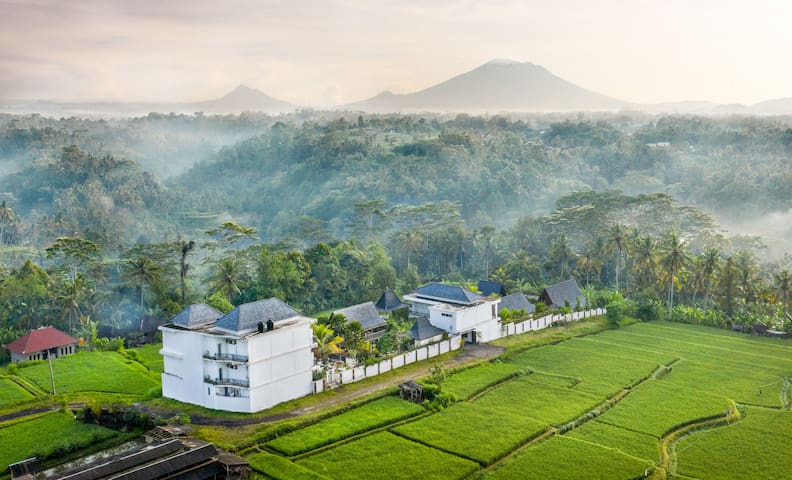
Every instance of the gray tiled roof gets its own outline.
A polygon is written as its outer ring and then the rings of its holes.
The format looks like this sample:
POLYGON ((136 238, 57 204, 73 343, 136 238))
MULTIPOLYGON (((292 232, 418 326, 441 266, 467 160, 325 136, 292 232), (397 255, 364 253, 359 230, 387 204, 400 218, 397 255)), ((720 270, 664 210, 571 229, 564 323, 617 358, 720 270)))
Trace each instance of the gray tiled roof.
POLYGON ((547 287, 539 298, 546 301, 549 300, 548 306, 555 308, 565 307, 568 301, 570 307, 574 309, 577 306, 584 307, 586 304, 586 300, 581 291, 575 279, 570 279, 563 282, 547 287))
POLYGON ((386 325, 386 322, 379 314, 371 301, 356 305, 333 311, 333 314, 342 314, 346 318, 348 322, 355 321, 359 322, 362 326, 364 330, 369 330, 386 325))
POLYGON ((384 292, 374 306, 379 310, 389 312, 401 308, 405 308, 410 306, 402 302, 396 294, 392 290, 388 290, 384 292))
POLYGON ((298 316, 299 312, 281 300, 276 298, 269 298, 269 299, 243 304, 239 306, 218 320, 215 326, 229 331, 240 332, 256 329, 258 322, 266 323, 269 319, 275 322, 298 316))
POLYGON ((494 281, 482 280, 478 282, 477 288, 483 296, 489 297, 490 295, 495 294, 501 296, 505 295, 505 288, 503 283, 494 281))
POLYGON ((414 294, 420 297, 464 305, 468 305, 478 300, 486 298, 459 286, 450 285, 439 283, 432 283, 416 290, 414 294))
POLYGON ((212 323, 224 315, 207 304, 201 303, 199 304, 194 304, 187 307, 181 312, 174 317, 171 321, 176 325, 187 328, 191 328, 212 323))
POLYGON ((418 316, 410 331, 410 336, 415 340, 425 340, 445 333, 445 331, 432 325, 429 321, 428 317, 424 316, 418 316))
POLYGON ((530 302, 525 294, 521 293, 516 293, 502 297, 498 307, 498 313, 505 308, 512 312, 519 310, 524 309, 527 314, 533 313, 535 309, 534 304, 530 302))

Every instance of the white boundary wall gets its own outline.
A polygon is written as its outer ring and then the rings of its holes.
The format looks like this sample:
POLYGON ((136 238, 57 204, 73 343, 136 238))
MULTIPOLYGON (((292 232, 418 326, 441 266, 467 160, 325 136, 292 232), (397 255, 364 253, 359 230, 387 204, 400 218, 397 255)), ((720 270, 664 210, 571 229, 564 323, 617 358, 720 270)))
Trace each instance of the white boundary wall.
MULTIPOLYGON (((327 372, 326 380, 320 380, 313 382, 314 393, 319 393, 325 390, 344 384, 356 382, 409 364, 438 356, 461 348, 463 342, 461 336, 455 335, 445 340, 420 347, 384 360, 378 363, 367 366, 359 366, 353 369, 333 370, 327 372)), ((549 315, 536 319, 531 319, 516 323, 509 323, 502 325, 501 337, 521 334, 546 328, 556 321, 576 321, 606 314, 605 308, 598 308, 574 313, 549 315)))
POLYGON ((455 335, 447 339, 406 352, 384 360, 378 363, 366 366, 360 366, 352 369, 332 370, 327 372, 326 380, 319 380, 314 382, 314 393, 319 393, 325 390, 341 385, 355 382, 422 360, 427 359, 462 348, 462 336, 455 335))

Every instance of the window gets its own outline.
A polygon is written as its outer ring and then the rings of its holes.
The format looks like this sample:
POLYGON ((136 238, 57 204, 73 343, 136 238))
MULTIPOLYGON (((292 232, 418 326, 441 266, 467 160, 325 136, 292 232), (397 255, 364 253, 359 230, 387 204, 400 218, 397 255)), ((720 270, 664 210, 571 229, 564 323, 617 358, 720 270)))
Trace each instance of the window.
POLYGON ((448 313, 441 313, 441 316, 451 318, 454 316, 448 313))

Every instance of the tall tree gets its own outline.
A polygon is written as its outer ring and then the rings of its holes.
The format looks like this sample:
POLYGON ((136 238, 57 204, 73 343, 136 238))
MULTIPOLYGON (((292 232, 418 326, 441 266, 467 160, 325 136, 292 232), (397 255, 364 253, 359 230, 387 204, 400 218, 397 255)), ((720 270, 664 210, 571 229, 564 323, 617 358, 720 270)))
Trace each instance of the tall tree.
POLYGON ((188 257, 196 247, 196 243, 193 240, 187 241, 179 239, 176 245, 180 252, 180 297, 182 306, 186 306, 186 281, 190 266, 188 262, 188 257))
POLYGON ((620 291, 620 274, 621 266, 627 246, 628 238, 628 228, 618 222, 614 222, 607 231, 606 235, 607 245, 609 250, 614 252, 617 254, 616 263, 616 290, 620 291))
POLYGON ((705 288, 705 296, 704 309, 706 309, 711 298, 713 282, 719 270, 721 254, 719 249, 715 247, 705 249, 702 255, 702 268, 706 283, 705 288))
POLYGON ((213 266, 209 283, 211 289, 224 295, 232 304, 234 296, 242 293, 241 289, 246 286, 245 273, 240 262, 233 257, 227 257, 221 259, 213 266))
POLYGON ((673 306, 673 295, 675 283, 679 274, 689 261, 689 256, 686 250, 684 242, 672 230, 669 234, 662 246, 662 251, 661 264, 665 271, 669 285, 668 292, 668 301, 669 317, 673 306))
POLYGON ((139 245, 126 251, 124 255, 123 273, 126 278, 134 282, 139 293, 140 319, 140 331, 143 332, 145 315, 144 294, 145 285, 152 286, 159 283, 162 277, 162 267, 150 253, 150 249, 143 245, 139 245))

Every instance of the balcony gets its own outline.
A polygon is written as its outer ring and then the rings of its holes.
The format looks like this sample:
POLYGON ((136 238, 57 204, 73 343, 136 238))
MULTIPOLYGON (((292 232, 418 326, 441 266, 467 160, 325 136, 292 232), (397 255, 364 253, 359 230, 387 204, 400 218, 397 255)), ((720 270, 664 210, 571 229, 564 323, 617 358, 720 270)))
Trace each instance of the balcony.
POLYGON ((248 363, 248 356, 241 355, 228 353, 211 353, 208 351, 204 351, 203 358, 211 360, 227 362, 236 363, 248 363))
POLYGON ((204 382, 207 383, 220 386, 233 386, 245 388, 249 388, 249 380, 226 378, 212 378, 208 376, 204 378, 204 382))

